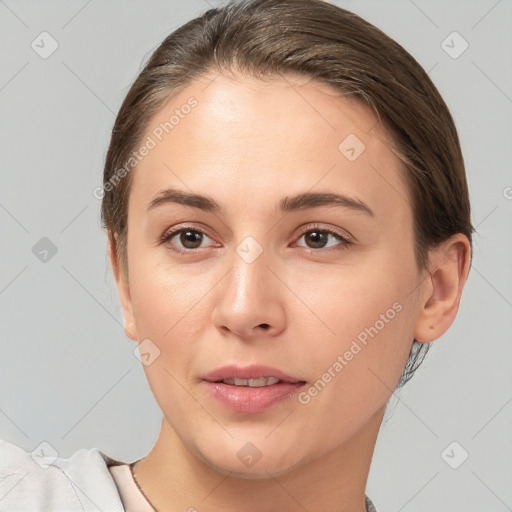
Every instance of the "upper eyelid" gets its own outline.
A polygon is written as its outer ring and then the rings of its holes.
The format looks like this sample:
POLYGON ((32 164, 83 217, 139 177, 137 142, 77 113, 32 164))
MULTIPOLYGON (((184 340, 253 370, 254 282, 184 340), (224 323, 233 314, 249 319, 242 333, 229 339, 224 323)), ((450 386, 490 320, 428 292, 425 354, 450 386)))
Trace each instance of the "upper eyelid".
POLYGON ((322 226, 320 222, 307 224, 300 229, 300 233, 298 238, 302 237, 306 233, 313 230, 324 231, 328 233, 341 238, 344 243, 352 243, 356 241, 356 238, 350 233, 346 230, 341 228, 332 228, 322 226))
POLYGON ((213 239, 205 228, 193 226, 194 225, 186 225, 184 226, 180 226, 171 228, 165 231, 164 232, 161 238, 162 239, 175 236, 181 232, 187 230, 199 232, 206 235, 211 239, 213 239))

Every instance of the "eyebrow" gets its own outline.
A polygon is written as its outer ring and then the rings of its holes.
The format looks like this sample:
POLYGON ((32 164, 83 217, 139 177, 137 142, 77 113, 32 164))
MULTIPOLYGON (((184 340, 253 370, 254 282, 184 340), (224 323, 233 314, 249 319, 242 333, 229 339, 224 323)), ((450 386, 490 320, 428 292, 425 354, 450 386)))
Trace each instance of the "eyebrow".
MULTIPOLYGON (((326 206, 339 206, 364 213, 372 217, 376 217, 371 208, 362 201, 358 199, 339 194, 318 192, 314 193, 308 192, 281 199, 275 207, 283 213, 303 210, 311 208, 326 206)), ((171 203, 180 204, 207 212, 223 215, 225 211, 220 204, 213 199, 207 196, 191 193, 184 192, 174 188, 170 188, 160 191, 156 197, 147 205, 147 212, 161 205, 171 203)))

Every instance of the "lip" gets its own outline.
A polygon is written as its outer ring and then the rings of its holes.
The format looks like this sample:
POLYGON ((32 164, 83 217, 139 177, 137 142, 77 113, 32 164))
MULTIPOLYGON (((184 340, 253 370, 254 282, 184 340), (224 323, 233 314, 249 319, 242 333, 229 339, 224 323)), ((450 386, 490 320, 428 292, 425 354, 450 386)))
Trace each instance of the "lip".
POLYGON ((260 413, 264 412, 273 405, 286 399, 292 399, 307 382, 291 376, 273 367, 258 365, 243 367, 232 365, 214 370, 205 376, 203 382, 212 397, 230 410, 241 413, 260 413), (262 387, 251 387, 230 385, 219 381, 226 379, 256 379, 265 377, 277 377, 282 382, 262 387))

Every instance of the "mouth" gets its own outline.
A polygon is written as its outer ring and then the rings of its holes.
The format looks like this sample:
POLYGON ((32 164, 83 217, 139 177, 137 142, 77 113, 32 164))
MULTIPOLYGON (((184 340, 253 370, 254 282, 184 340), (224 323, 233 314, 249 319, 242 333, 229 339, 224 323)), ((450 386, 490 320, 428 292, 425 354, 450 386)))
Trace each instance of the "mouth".
POLYGON ((263 387, 271 385, 277 384, 283 381, 275 377, 264 377, 262 378, 252 378, 248 379, 234 378, 230 378, 217 381, 216 382, 225 384, 229 385, 251 387, 263 387))
POLYGON ((203 380, 212 397, 232 411, 243 413, 260 413, 264 412, 273 405, 286 399, 293 399, 302 387, 306 384, 305 380, 290 376, 275 368, 257 365, 253 365, 245 368, 233 366, 224 367, 209 373, 203 380))

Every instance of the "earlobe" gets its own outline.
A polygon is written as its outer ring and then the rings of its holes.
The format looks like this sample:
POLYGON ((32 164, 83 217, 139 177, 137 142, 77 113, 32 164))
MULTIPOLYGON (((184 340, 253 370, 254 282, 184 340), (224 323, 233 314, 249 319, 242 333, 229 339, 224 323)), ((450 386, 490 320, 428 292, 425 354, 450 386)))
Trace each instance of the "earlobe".
POLYGON ((422 291, 420 297, 420 309, 416 323, 414 336, 417 341, 424 342, 434 341, 447 331, 454 321, 459 308, 462 292, 468 276, 471 258, 471 248, 468 238, 461 233, 457 233, 429 252, 430 267, 424 284, 420 287, 422 291))
POLYGON ((123 313, 124 321, 124 329, 126 336, 134 341, 138 341, 137 333, 134 316, 129 283, 120 265, 117 250, 116 235, 110 231, 107 231, 108 247, 109 257, 113 274, 114 276, 123 313))

